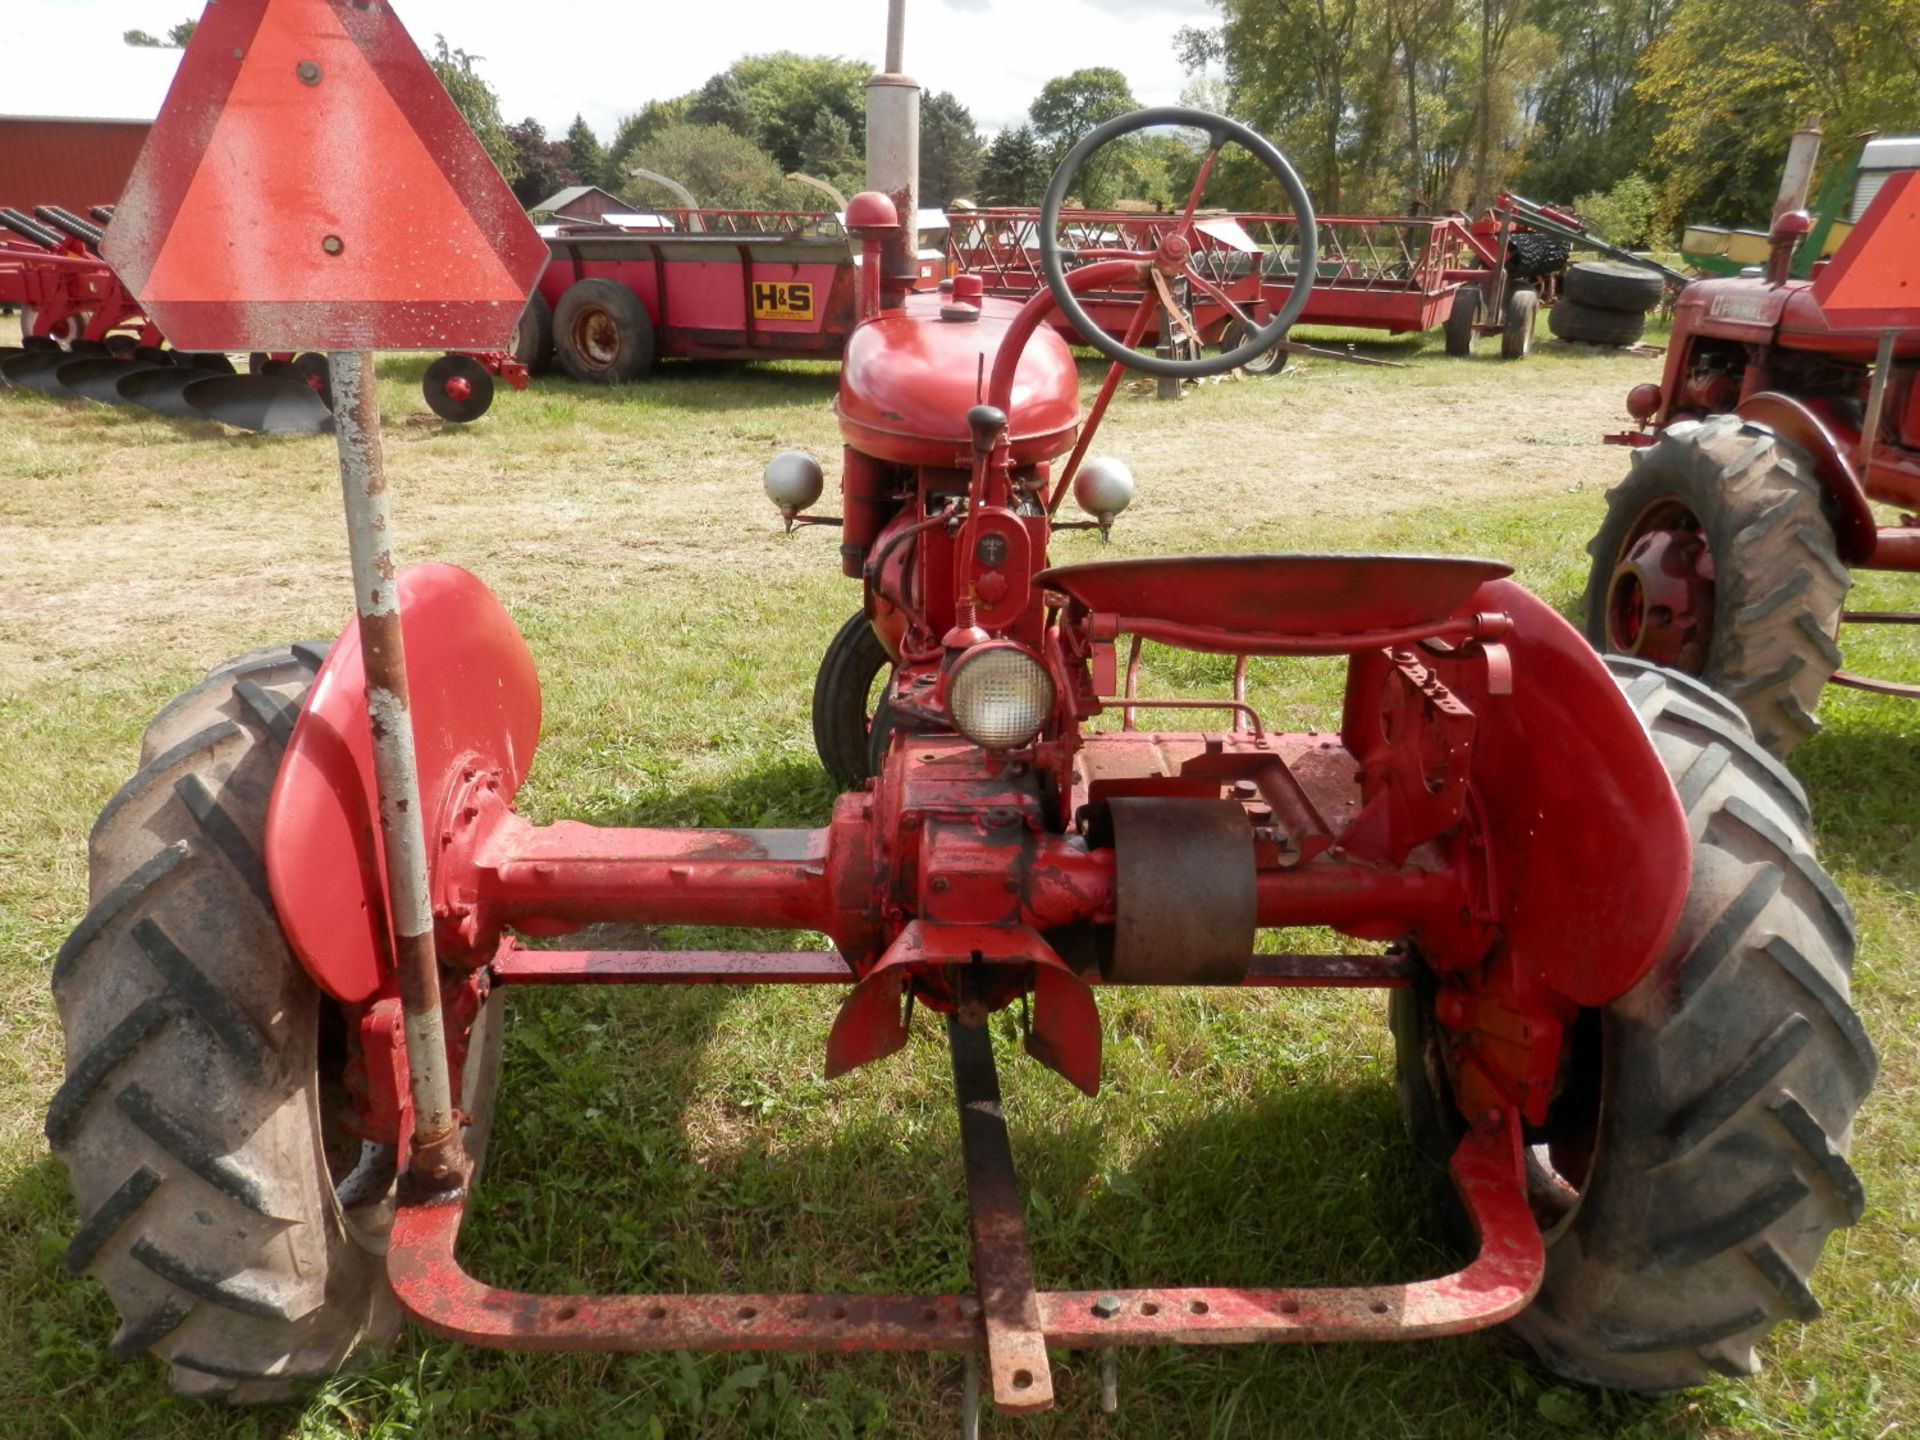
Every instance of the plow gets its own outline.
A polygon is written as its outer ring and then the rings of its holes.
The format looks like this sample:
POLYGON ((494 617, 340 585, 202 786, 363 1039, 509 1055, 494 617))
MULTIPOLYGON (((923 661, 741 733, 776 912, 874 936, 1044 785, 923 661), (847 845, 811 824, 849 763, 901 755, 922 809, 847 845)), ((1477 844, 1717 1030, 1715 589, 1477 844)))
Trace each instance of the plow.
MULTIPOLYGON (((173 348, 100 253, 114 207, 95 207, 86 219, 58 206, 38 206, 32 216, 15 209, 0 209, 0 303, 20 312, 21 345, 0 347, 0 385, 63 399, 137 405, 172 419, 215 421, 254 433, 306 435, 333 433, 330 365, 322 353, 286 351, 247 351, 244 372, 224 350, 190 351, 173 348)), ((528 369, 506 351, 449 355, 430 367, 421 387, 429 408, 444 420, 463 424, 487 413, 497 377, 517 389, 526 388, 528 369)))
MULTIPOLYGON (((206 266, 154 310, 193 342, 329 352, 356 617, 332 644, 280 646, 223 665, 152 723, 137 775, 94 828, 90 908, 53 969, 68 1066, 46 1121, 82 1209, 67 1263, 103 1282, 123 1318, 114 1349, 159 1356, 184 1392, 262 1400, 340 1370, 406 1320, 465 1344, 533 1351, 948 1351, 966 1359, 962 1433, 978 1433, 978 1396, 1015 1415, 1055 1403, 1051 1351, 1101 1351, 1138 1346, 1403 1341, 1511 1325, 1556 1372, 1590 1383, 1660 1391, 1752 1369, 1768 1331, 1818 1312, 1807 1280, 1828 1234, 1862 1213, 1845 1145, 1875 1062, 1846 998, 1852 918, 1810 851, 1805 797, 1728 704, 1686 676, 1600 655, 1497 561, 1429 556, 1262 554, 1055 563, 1057 531, 1118 524, 1135 490, 1126 465, 1089 449, 1122 372, 1200 378, 1268 352, 1311 300, 1320 232, 1287 158, 1247 127, 1194 109, 1146 110, 1099 126, 1067 154, 1042 206, 1042 286, 1022 300, 916 286, 913 148, 883 141, 913 130, 897 3, 872 101, 869 186, 846 211, 862 260, 838 397, 841 515, 817 517, 826 468, 800 452, 776 457, 762 482, 787 523, 837 524, 869 670, 829 651, 815 705, 841 717, 828 763, 849 787, 815 829, 656 829, 528 822, 513 804, 537 756, 542 706, 533 654, 506 609, 466 570, 403 560, 367 348, 497 348, 545 256, 389 10, 317 0, 235 0, 209 10, 141 165, 188 176, 258 125, 314 140, 260 222, 289 266, 270 297, 250 270, 206 266), (880 1086, 916 1022, 945 1030, 971 1222, 973 1288, 956 1294, 764 1293, 532 1294, 491 1286, 461 1267, 514 994, 534 985, 804 985, 819 991, 823 1072, 840 1084, 880 1086), (1266 1274, 1235 1284, 1043 1289, 1035 1280, 989 1018, 1010 1011, 1025 1055, 1098 1104, 1107 991, 1178 986, 1382 991, 1413 1143, 1446 1175, 1472 1254, 1455 1272, 1339 1288, 1292 1288, 1266 1274), (1139 348, 1150 319, 1195 292, 1196 217, 1216 155, 1244 147, 1291 199, 1301 274, 1270 316, 1226 302, 1245 337, 1221 355, 1171 359, 1139 348), (1200 178, 1155 242, 1073 267, 1052 236, 1074 177, 1103 146, 1157 126, 1195 136, 1200 178), (1317 661, 1344 671, 1339 714, 1301 734, 1273 730, 1247 695, 1157 696, 1138 682, 1142 644, 1209 656, 1317 661), (490 237, 454 302, 393 306, 413 262, 377 241, 394 176, 410 178, 409 203, 490 237), (826 938, 825 951, 555 949, 561 938, 603 921, 791 931, 826 938), (1112 366, 1086 409, 1060 319, 1112 366), (391 97, 393 120, 345 148, 326 140, 340 119, 391 97), (226 94, 247 97, 211 141, 183 117, 226 94), (1113 334, 1089 310, 1104 286, 1139 296, 1113 334)), ((176 210, 157 185, 108 247, 137 289, 168 266, 176 210)))

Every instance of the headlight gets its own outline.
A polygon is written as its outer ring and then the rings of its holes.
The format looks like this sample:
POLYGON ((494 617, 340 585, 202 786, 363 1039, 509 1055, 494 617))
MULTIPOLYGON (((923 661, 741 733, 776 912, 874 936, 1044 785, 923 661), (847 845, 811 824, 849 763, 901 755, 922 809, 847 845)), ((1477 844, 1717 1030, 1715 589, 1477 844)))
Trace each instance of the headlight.
POLYGON ((1040 733, 1053 709, 1055 690, 1044 664, 1026 650, 1007 642, 992 642, 976 647, 960 658, 951 674, 947 691, 947 708, 954 725, 968 740, 989 750, 1008 750, 1025 746, 1040 733))

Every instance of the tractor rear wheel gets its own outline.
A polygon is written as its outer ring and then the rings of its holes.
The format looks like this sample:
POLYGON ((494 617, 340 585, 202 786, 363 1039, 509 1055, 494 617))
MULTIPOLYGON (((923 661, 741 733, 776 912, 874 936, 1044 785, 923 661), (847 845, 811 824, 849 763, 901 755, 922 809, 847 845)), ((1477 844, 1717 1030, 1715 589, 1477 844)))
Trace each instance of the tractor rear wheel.
POLYGON ((625 383, 640 379, 650 372, 655 359, 655 330, 647 311, 633 291, 616 281, 598 278, 579 281, 563 295, 554 313, 555 349, 562 367, 570 377, 583 382, 604 384, 625 383))
POLYGON ((1512 290, 1508 297, 1501 338, 1501 357, 1508 360, 1526 358, 1530 353, 1539 307, 1538 293, 1530 288, 1523 287, 1512 290))
MULTIPOLYGON (((394 1333, 399 1317, 384 1280, 384 1236, 391 1217, 392 1149, 354 1141, 338 1124, 343 1018, 290 955, 267 892, 262 847, 267 801, 290 732, 325 648, 302 645, 256 652, 220 668, 156 717, 143 742, 140 770, 101 813, 90 840, 91 908, 57 955, 51 982, 67 1047, 66 1077, 49 1106, 45 1133, 68 1167, 82 1220, 65 1253, 68 1268, 104 1283, 123 1320, 111 1348, 120 1356, 149 1351, 170 1364, 176 1390, 244 1402, 278 1400, 394 1333)), ((474 1027, 461 1095, 481 1143, 498 1066, 498 1002, 488 1001, 474 1027)))
POLYGON ((1466 358, 1472 355, 1477 336, 1475 328, 1479 320, 1484 301, 1481 291, 1475 285, 1463 285, 1455 291, 1448 317, 1444 324, 1445 352, 1449 357, 1466 358))
MULTIPOLYGON (((1812 855, 1806 797, 1789 773, 1756 745, 1739 711, 1694 680, 1631 659, 1609 658, 1608 665, 1642 718, 1686 805, 1694 847, 1686 909, 1665 951, 1633 990, 1574 1025, 1565 1079, 1545 1126, 1528 1134, 1532 1199, 1546 1239, 1547 1273, 1536 1301, 1510 1323, 1552 1370, 1583 1383, 1645 1391, 1671 1390, 1758 1369, 1753 1347, 1780 1322, 1819 1315, 1808 1280, 1829 1233, 1859 1219, 1865 1200, 1847 1157, 1853 1117, 1874 1079, 1876 1055, 1848 1000, 1855 927, 1845 900, 1812 855)), ((1391 999, 1402 1104, 1422 1153, 1444 1156, 1463 1126, 1448 1089, 1445 1035, 1418 989, 1391 999)))
POLYGON ((864 613, 856 612, 839 630, 827 648, 817 674, 812 697, 812 725, 816 751, 824 769, 843 790, 856 789, 876 773, 876 741, 884 742, 888 718, 878 714, 876 690, 883 676, 891 672, 892 661, 864 613))
POLYGON ((1653 446, 1634 452, 1630 475, 1609 493, 1607 517, 1588 548, 1593 559, 1585 599, 1585 629, 1590 642, 1605 652, 1633 655, 1695 675, 1733 700, 1746 714, 1761 745, 1781 759, 1819 727, 1813 713, 1822 690, 1842 660, 1836 638, 1850 581, 1810 465, 1798 448, 1730 415, 1672 425, 1653 446))

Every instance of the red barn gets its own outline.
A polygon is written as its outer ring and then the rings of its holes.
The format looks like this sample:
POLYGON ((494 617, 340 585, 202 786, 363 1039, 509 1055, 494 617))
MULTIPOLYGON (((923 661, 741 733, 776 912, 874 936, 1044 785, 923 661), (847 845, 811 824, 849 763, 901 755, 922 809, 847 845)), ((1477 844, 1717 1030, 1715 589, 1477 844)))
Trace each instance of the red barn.
POLYGON ((57 204, 84 215, 88 206, 115 203, 170 86, 183 51, 129 47, 117 42, 89 49, 83 83, 75 83, 76 68, 72 54, 5 45, 7 81, 0 89, 0 204, 31 213, 34 205, 57 204))

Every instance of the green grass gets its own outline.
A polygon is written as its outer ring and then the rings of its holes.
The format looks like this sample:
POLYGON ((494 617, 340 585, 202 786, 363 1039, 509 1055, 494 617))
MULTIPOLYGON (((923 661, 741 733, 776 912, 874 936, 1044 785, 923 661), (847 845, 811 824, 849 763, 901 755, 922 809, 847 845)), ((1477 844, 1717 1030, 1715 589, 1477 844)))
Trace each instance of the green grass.
MULTIPOLYGON (((0 852, 0 1437, 191 1437, 934 1437, 954 1434, 960 1367, 952 1357, 514 1356, 445 1345, 418 1335, 303 1404, 242 1413, 171 1399, 157 1365, 105 1358, 113 1317, 98 1287, 66 1278, 59 1257, 74 1222, 64 1173, 37 1131, 62 1060, 45 981, 51 953, 84 908, 86 827, 129 768, 144 719, 212 662, 260 643, 336 630, 348 597, 328 443, 275 442, 12 395, 0 397, 0 614, 0 783, 9 799, 0 852)), ((542 667, 546 731, 523 806, 532 816, 630 824, 818 824, 831 800, 806 738, 806 696, 820 648, 858 599, 837 571, 831 532, 783 537, 758 491, 759 466, 789 444, 833 455, 832 371, 816 366, 678 369, 616 394, 545 381, 464 432, 412 423, 422 359, 382 367, 402 551, 459 560, 488 578, 516 614, 542 667)), ((806 990, 516 994, 490 1170, 472 1211, 462 1255, 478 1276, 526 1288, 965 1288, 969 1252, 945 1046, 923 1017, 905 1053, 830 1086, 819 1077, 831 998, 806 990)), ((1815 1282, 1828 1316, 1773 1338, 1762 1377, 1649 1401, 1560 1385, 1500 1332, 1415 1346, 1140 1351, 1119 1357, 1121 1413, 1102 1417, 1091 1356, 1056 1355, 1060 1408, 1036 1420, 988 1419, 989 1434, 1043 1437, 1882 1437, 1920 1425, 1920 1122, 1914 1107, 1920 877, 1920 706, 1830 691, 1821 734, 1795 758, 1815 802, 1820 848, 1861 919, 1856 997, 1882 1053, 1882 1078, 1855 1131, 1869 1214, 1831 1244, 1815 1282)), ((1449 1264, 1399 1128, 1381 1002, 1365 995, 1163 993, 1105 998, 1106 1088, 1089 1102, 1019 1055, 1000 1017, 1002 1077, 1042 1285, 1345 1283, 1429 1274, 1449 1264)), ((1604 487, 1625 465, 1597 434, 1621 427, 1619 397, 1659 362, 1545 347, 1523 365, 1448 362, 1414 340, 1374 347, 1405 371, 1296 362, 1273 381, 1200 387, 1176 407, 1124 390, 1099 448, 1135 459, 1142 495, 1107 551, 1083 534, 1062 537, 1060 558, 1257 549, 1396 549, 1496 555, 1563 612, 1576 607, 1604 487)), ((1275 724, 1330 723, 1333 681, 1325 666, 1268 662, 1255 696, 1275 724)), ((1920 678, 1917 637, 1891 629, 1845 636, 1854 668, 1920 678)), ((1158 652, 1148 659, 1162 685, 1198 693, 1225 685, 1222 665, 1158 652)), ((1913 608, 1912 585, 1869 576, 1855 599, 1913 608)))

